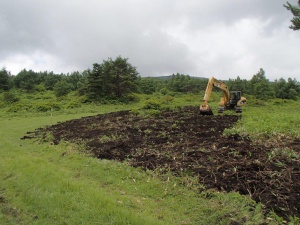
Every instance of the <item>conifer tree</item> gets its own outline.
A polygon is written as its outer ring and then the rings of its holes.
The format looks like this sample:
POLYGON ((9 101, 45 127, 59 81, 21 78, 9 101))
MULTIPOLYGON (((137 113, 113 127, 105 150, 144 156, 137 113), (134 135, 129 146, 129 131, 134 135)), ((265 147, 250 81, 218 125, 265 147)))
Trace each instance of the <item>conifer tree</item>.
POLYGON ((109 60, 109 65, 108 71, 109 77, 112 82, 111 85, 112 91, 112 95, 117 98, 120 98, 127 95, 129 93, 136 91, 137 87, 136 88, 136 83, 138 79, 138 75, 139 75, 135 67, 130 64, 126 58, 123 58, 120 56, 113 61, 109 60))
POLYGON ((10 79, 9 72, 4 68, 3 67, 0 71, 0 90, 7 90, 11 87, 8 86, 10 86, 9 81, 10 83, 10 79))
POLYGON ((268 79, 266 79, 265 72, 262 68, 261 68, 259 72, 253 76, 249 83, 249 90, 252 92, 249 92, 257 98, 257 99, 261 99, 266 100, 271 99, 275 97, 275 93, 273 89, 270 85, 270 83, 268 79))
MULTIPOLYGON (((289 27, 294 30, 299 30, 300 28, 300 8, 294 5, 291 5, 288 1, 286 6, 285 4, 284 7, 291 11, 293 15, 294 16, 292 20, 291 19, 292 25, 289 27)), ((300 7, 300 0, 299 0, 298 4, 300 7)))
POLYGON ((89 99, 98 101, 102 98, 107 99, 119 99, 137 90, 136 84, 138 80, 138 73, 135 67, 128 63, 128 59, 123 58, 120 56, 113 60, 110 57, 108 60, 104 60, 102 64, 95 63, 93 66, 93 70, 89 73, 87 84, 88 82, 88 95, 89 99))
POLYGON ((94 63, 93 66, 93 70, 88 72, 90 73, 89 74, 87 78, 87 94, 89 99, 94 100, 100 100, 101 95, 102 97, 103 87, 103 72, 102 67, 100 64, 94 63))

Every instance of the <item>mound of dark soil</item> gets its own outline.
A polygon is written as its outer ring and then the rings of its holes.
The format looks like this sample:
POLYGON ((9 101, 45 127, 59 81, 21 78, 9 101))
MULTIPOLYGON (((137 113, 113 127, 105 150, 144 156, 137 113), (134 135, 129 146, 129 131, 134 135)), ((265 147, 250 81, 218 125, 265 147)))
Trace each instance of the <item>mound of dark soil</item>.
POLYGON ((186 172, 198 177, 200 183, 208 189, 213 188, 223 191, 236 191, 242 194, 250 195, 254 200, 261 202, 270 210, 274 210, 277 214, 285 218, 292 214, 300 218, 300 169, 299 165, 300 141, 283 137, 279 141, 256 144, 246 137, 242 137, 238 134, 227 136, 222 135, 224 129, 232 127, 239 117, 235 115, 209 116, 201 116, 197 107, 185 107, 178 111, 170 111, 164 112, 158 117, 142 117, 132 114, 128 111, 123 111, 89 117, 68 121, 29 133, 23 139, 35 136, 39 133, 45 135, 50 132, 53 136, 53 143, 57 144, 63 140, 78 143, 85 143, 87 149, 96 157, 102 159, 110 159, 122 161, 127 160, 131 166, 152 170, 158 168, 163 168, 170 170, 179 175, 186 172))

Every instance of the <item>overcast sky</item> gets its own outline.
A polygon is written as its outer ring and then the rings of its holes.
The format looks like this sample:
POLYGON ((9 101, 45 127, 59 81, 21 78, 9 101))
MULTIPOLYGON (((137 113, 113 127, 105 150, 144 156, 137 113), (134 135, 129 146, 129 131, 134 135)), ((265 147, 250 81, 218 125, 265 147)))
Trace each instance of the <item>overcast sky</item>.
MULTIPOLYGON (((269 80, 293 78, 300 80, 300 32, 289 29, 292 14, 283 7, 287 0, 177 0, 25 0, 0 0, 0 67, 4 67, 15 75, 24 68, 36 71, 52 71, 56 73, 65 73, 84 70, 92 67, 93 63, 101 63, 109 58, 115 59, 118 55, 128 59, 128 62, 136 67, 141 76, 150 76, 169 75, 175 73, 187 74, 194 76, 208 77, 213 76, 220 79, 235 78, 239 76, 244 79, 250 79, 263 67, 269 80)), ((290 0, 291 4, 297 5, 297 0, 290 0)))

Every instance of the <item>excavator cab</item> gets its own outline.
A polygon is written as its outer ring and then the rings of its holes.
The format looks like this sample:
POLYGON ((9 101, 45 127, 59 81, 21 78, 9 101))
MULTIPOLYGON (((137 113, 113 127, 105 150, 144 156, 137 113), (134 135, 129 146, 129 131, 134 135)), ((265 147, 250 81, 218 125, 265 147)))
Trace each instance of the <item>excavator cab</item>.
POLYGON ((230 109, 234 109, 236 111, 234 112, 240 113, 242 112, 242 108, 241 106, 246 104, 246 98, 242 97, 241 92, 242 91, 231 91, 230 94, 230 98, 229 103, 230 103, 229 107, 230 109))
POLYGON ((238 101, 241 99, 241 91, 230 91, 230 105, 232 108, 236 106, 238 101))

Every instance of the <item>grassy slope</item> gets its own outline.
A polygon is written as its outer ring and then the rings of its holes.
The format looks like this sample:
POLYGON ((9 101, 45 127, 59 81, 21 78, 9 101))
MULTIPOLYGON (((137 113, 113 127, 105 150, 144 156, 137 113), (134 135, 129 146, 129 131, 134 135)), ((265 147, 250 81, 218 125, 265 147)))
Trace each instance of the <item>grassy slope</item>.
MULTIPOLYGON (((1 122, 0 133, 1 137, 0 154, 0 224, 229 224, 235 221, 244 222, 248 224, 258 224, 264 221, 261 206, 254 203, 247 197, 233 193, 227 194, 212 192, 204 192, 200 194, 193 190, 195 181, 189 177, 179 179, 169 176, 159 178, 152 172, 143 172, 129 167, 125 164, 103 160, 100 161, 82 154, 78 153, 78 147, 67 144, 56 146, 48 144, 40 144, 33 141, 24 141, 19 139, 28 131, 50 124, 50 116, 33 116, 27 117, 23 116, 11 118, 7 116, 0 118, 1 122)), ((54 122, 75 118, 85 115, 90 115, 90 113, 81 114, 55 115, 54 122)), ((99 111, 118 110, 116 106, 104 108, 98 108, 99 111)))
POLYGON ((239 122, 235 127, 228 132, 233 132, 238 133, 246 135, 250 135, 254 139, 259 139, 263 137, 267 138, 276 137, 281 134, 288 135, 294 137, 300 137, 300 119, 299 115, 300 101, 284 100, 279 99, 266 102, 255 100, 250 101, 244 110, 242 119, 239 122))

